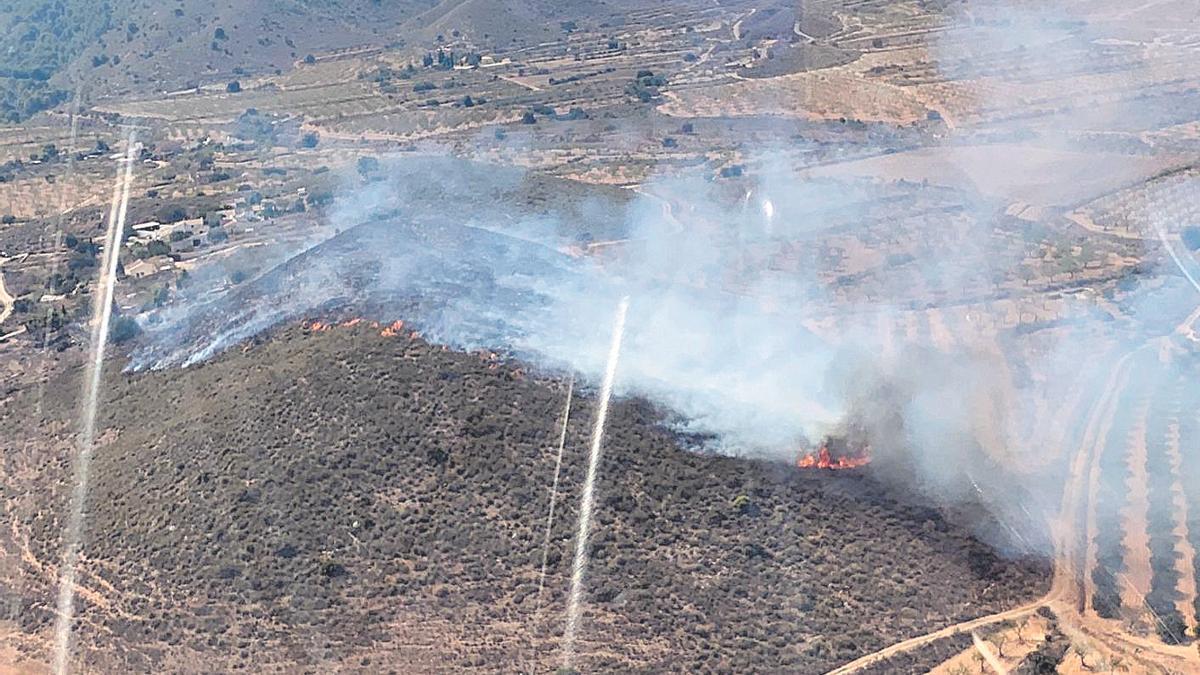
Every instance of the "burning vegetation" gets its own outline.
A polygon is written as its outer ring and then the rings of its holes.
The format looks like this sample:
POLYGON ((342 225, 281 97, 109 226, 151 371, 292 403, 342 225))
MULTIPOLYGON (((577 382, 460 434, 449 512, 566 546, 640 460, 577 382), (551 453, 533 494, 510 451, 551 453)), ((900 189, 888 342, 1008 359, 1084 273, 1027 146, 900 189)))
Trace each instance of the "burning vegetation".
MULTIPOLYGON (((528 628, 551 624, 549 608, 566 606, 575 519, 554 520, 543 607, 538 615, 528 580, 545 537, 545 511, 529 508, 544 499, 556 464, 544 447, 561 433, 562 384, 555 379, 516 375, 522 363, 504 359, 494 371, 480 354, 406 338, 413 324, 389 340, 366 319, 343 329, 348 316, 314 317, 253 343, 250 351, 227 350, 202 367, 113 376, 109 407, 118 433, 96 458, 89 531, 111 532, 88 547, 87 578, 104 579, 102 604, 90 602, 77 640, 91 673, 158 672, 199 653, 221 671, 304 670, 312 656, 291 646, 328 640, 327 663, 411 663, 416 639, 425 661, 469 671, 483 658, 505 673, 526 670, 535 644, 540 671, 556 668, 557 635, 528 628), (205 414, 198 424, 183 407, 161 405, 179 391, 205 414), (169 593, 146 593, 147 578, 171 579, 169 593), (239 649, 240 634, 262 635, 255 650, 239 649), (457 621, 480 607, 497 608, 476 622, 457 621), (212 616, 197 618, 192 605, 214 608, 212 616), (139 473, 157 460, 173 469, 139 473), (317 317, 330 330, 310 331, 317 317)), ((624 396, 613 401, 609 422, 603 512, 613 516, 591 551, 605 566, 595 593, 598 611, 621 610, 610 643, 629 646, 614 652, 583 641, 579 663, 593 671, 654 671, 661 663, 654 645, 681 645, 671 657, 686 671, 823 673, 889 644, 945 626, 964 614, 1000 612, 1046 592, 1047 566, 1003 559, 924 504, 895 501, 862 472, 779 471, 777 466, 688 451, 671 425, 675 417, 653 401, 624 396), (722 584, 698 585, 693 570, 653 562, 661 537, 729 567, 722 584), (833 583, 849 594, 868 588, 872 603, 846 602, 835 593, 812 593, 833 583), (703 607, 708 621, 699 623, 678 599, 703 607), (870 571, 885 568, 897 572, 875 580, 870 571), (771 639, 745 642, 746 630, 771 639), (804 606, 803 623, 788 613, 804 606)), ((0 565, 0 588, 16 589, 21 625, 33 636, 53 625, 52 587, 32 564, 12 581, 13 568, 0 565)), ((22 539, 41 566, 60 556, 60 531, 45 491, 21 489, 22 539)), ((566 448, 586 448, 597 400, 583 389, 568 420, 566 448)), ((28 415, 0 415, 0 436, 25 442, 28 415)), ((560 494, 579 494, 586 469, 576 461, 562 471, 560 494)), ((63 463, 38 462, 42 485, 60 485, 63 463)), ((78 382, 71 372, 55 379, 53 396, 74 396, 78 382)))
MULTIPOLYGON (((404 321, 397 320, 385 326, 381 325, 378 321, 365 321, 361 316, 341 322, 328 322, 317 320, 309 320, 301 323, 308 332, 326 332, 339 327, 349 328, 365 322, 373 329, 381 329, 380 336, 385 337, 394 337, 402 334, 404 327, 404 321)), ((409 337, 417 340, 420 336, 420 332, 410 331, 409 337)))
POLYGON ((827 437, 817 451, 801 455, 796 462, 797 467, 803 469, 824 469, 837 470, 858 468, 870 464, 870 449, 867 445, 857 448, 851 448, 849 442, 843 438, 827 437))

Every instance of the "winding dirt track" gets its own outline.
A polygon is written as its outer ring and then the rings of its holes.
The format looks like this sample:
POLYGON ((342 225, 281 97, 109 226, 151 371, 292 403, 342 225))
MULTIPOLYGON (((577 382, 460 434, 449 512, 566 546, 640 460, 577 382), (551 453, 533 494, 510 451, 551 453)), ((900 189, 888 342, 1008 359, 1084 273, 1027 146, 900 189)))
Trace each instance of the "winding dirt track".
POLYGON ((892 656, 907 652, 943 638, 969 632, 988 625, 1024 617, 1032 613, 1049 602, 1048 596, 1027 605, 1003 612, 982 617, 950 626, 935 632, 912 638, 859 658, 828 673, 828 675, 846 675, 860 670, 892 656))

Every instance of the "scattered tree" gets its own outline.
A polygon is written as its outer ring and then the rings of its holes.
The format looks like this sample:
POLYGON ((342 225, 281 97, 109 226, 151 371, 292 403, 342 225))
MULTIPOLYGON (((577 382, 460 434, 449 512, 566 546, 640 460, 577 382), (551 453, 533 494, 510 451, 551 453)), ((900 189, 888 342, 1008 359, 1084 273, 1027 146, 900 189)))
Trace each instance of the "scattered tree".
POLYGON ((152 240, 146 245, 145 249, 149 257, 168 255, 170 254, 170 248, 169 244, 159 239, 152 240))
POLYGON ((1188 249, 1194 251, 1200 249, 1200 227, 1194 226, 1190 226, 1183 229, 1181 237, 1188 249))
POLYGON ((321 189, 309 193, 307 201, 310 206, 322 206, 333 202, 334 198, 332 190, 328 189, 321 189))
POLYGON ((367 178, 379 170, 380 166, 378 159, 370 156, 359 157, 357 164, 357 171, 363 178, 367 178))
POLYGON ((125 342, 137 336, 141 331, 137 321, 129 317, 119 316, 114 320, 110 330, 110 338, 114 344, 119 344, 125 342))

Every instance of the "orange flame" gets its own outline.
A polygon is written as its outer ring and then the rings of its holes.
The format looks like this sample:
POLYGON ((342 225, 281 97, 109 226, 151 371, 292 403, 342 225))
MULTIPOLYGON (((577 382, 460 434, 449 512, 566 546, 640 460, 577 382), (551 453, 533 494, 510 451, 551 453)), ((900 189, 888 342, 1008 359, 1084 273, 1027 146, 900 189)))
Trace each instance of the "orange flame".
MULTIPOLYGON (((364 318, 352 318, 339 323, 325 322, 318 320, 306 320, 301 323, 302 327, 311 332, 326 332, 340 327, 347 328, 352 327, 364 322, 364 318)), ((405 325, 402 320, 397 320, 382 329, 380 335, 384 337, 393 337, 401 334, 405 325)), ((490 352, 482 352, 480 357, 485 363, 496 359, 496 355, 490 352)), ((417 340, 422 338, 422 334, 418 331, 410 331, 408 335, 410 339, 417 340)), ((377 321, 370 321, 365 324, 374 329, 380 329, 382 325, 377 321)), ((440 349, 447 351, 447 347, 443 344, 440 349)))
POLYGON ((827 447, 823 445, 816 453, 801 456, 797 461, 797 467, 804 469, 823 469, 838 470, 862 467, 870 463, 870 456, 845 456, 833 458, 827 447))

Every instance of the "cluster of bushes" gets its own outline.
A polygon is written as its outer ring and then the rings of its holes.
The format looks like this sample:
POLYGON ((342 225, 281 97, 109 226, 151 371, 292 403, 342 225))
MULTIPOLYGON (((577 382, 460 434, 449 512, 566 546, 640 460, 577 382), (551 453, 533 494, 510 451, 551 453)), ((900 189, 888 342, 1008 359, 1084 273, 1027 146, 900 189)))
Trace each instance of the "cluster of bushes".
MULTIPOLYGON (((1200 419, 1194 413, 1200 406, 1200 392, 1193 387, 1185 387, 1178 392, 1181 399, 1180 410, 1184 412, 1179 417, 1180 450, 1185 458, 1185 465, 1179 476, 1187 505, 1187 520, 1188 540, 1194 551, 1200 552, 1200 472, 1190 468, 1188 463, 1190 458, 1194 458, 1197 450, 1200 446, 1200 419)), ((1194 576, 1196 583, 1200 585, 1200 565, 1194 565, 1194 576)), ((1194 366, 1185 372, 1187 377, 1194 378, 1199 375, 1194 366)), ((1200 617, 1200 594, 1194 604, 1196 615, 1200 617)))
POLYGON ((70 318, 65 307, 61 305, 50 309, 46 312, 36 311, 37 305, 31 302, 25 309, 27 315, 22 324, 36 344, 49 346, 53 346, 60 351, 70 345, 65 329, 70 323, 70 318))
POLYGON ((89 239, 80 239, 68 234, 64 239, 64 243, 70 252, 67 261, 67 269, 72 272, 91 269, 97 265, 97 257, 99 253, 99 246, 89 239))
POLYGON ((660 88, 666 86, 667 82, 665 76, 655 74, 649 70, 638 70, 633 81, 626 86, 626 93, 643 102, 649 102, 659 97, 660 93, 660 88))
POLYGON ((1127 499, 1127 483, 1130 473, 1126 460, 1133 427, 1133 417, 1140 401, 1141 388, 1132 383, 1122 391, 1118 407, 1099 457, 1100 479, 1095 508, 1096 527, 1095 545, 1097 553, 1096 565, 1092 571, 1094 590, 1092 599, 1093 609, 1103 618, 1118 618, 1122 604, 1121 597, 1122 584, 1118 576, 1124 572, 1124 526, 1121 511, 1127 499))
POLYGON ((0 25, 0 33, 12 40, 0 54, 0 118, 15 122, 41 111, 58 105, 69 98, 69 92, 54 87, 48 82, 56 72, 74 59, 114 25, 114 11, 112 3, 87 0, 60 0, 52 3, 39 0, 8 0, 0 22, 6 21, 8 25, 0 25))
POLYGON ((1188 249, 1192 251, 1200 250, 1200 227, 1192 226, 1188 226, 1183 229, 1181 233, 1182 240, 1188 249))
POLYGON ((476 52, 457 53, 451 49, 440 48, 435 52, 427 52, 422 59, 422 65, 426 68, 432 68, 442 70, 450 70, 456 65, 478 66, 481 62, 481 55, 476 52))
POLYGON ((277 119, 273 116, 260 114, 255 108, 249 108, 237 118, 235 132, 238 137, 259 145, 274 145, 278 139, 277 119))
POLYGON ((572 107, 565 115, 559 115, 553 107, 545 104, 536 104, 526 111, 523 115, 521 121, 524 124, 535 124, 539 115, 545 118, 563 121, 571 121, 584 119, 588 119, 588 114, 581 107, 572 107))
POLYGON ((1178 585, 1181 577, 1176 567, 1179 557, 1173 532, 1175 512, 1173 501, 1173 488, 1174 478, 1167 453, 1168 441, 1168 427, 1167 412, 1161 404, 1151 408, 1147 431, 1147 453, 1146 464, 1149 505, 1147 521, 1152 572, 1151 587, 1144 600, 1156 618, 1156 629, 1161 639, 1168 644, 1180 644, 1187 640, 1186 623, 1177 606, 1180 596, 1178 585))
POLYGON ((130 255, 136 259, 143 259, 158 256, 169 255, 171 251, 169 244, 159 239, 153 239, 145 245, 132 245, 130 248, 130 255))
MULTIPOLYGON (((570 571, 577 493, 582 480, 595 398, 580 393, 570 416, 559 516, 553 528, 542 616, 534 617, 533 577, 542 543, 547 482, 555 463, 545 444, 557 436, 564 388, 520 374, 519 365, 441 348, 406 336, 386 338, 364 324, 310 334, 294 327, 247 350, 235 349, 199 370, 148 373, 115 382, 111 408, 120 414, 118 445, 95 464, 96 530, 118 534, 97 540, 89 555, 102 560, 128 614, 147 618, 127 627, 118 615, 97 613, 134 659, 162 646, 158 638, 169 631, 180 650, 235 654, 238 639, 255 639, 257 659, 319 636, 334 658, 387 638, 398 621, 440 622, 474 616, 464 629, 500 645, 486 663, 500 670, 516 670, 527 656, 524 647, 555 623, 545 607, 562 607, 570 571), (189 604, 141 591, 155 575, 168 575, 189 604), (189 400, 205 400, 204 422, 186 416, 189 400), (212 609, 218 625, 195 613, 196 606, 212 609), (164 411, 155 423, 146 424, 145 410, 164 411)), ((819 474, 681 450, 658 409, 642 400, 620 400, 613 405, 589 574, 589 612, 618 617, 610 643, 630 647, 613 652, 580 651, 584 670, 715 670, 753 672, 823 672, 896 640, 1022 600, 1043 590, 1045 566, 1003 561, 927 507, 893 501, 863 474, 819 474), (675 644, 667 664, 641 646, 675 644), (690 552, 686 564, 660 554, 663 550, 690 552), (723 570, 719 585, 708 582, 710 569, 723 570)), ((462 665, 479 654, 460 651, 448 639, 433 655, 441 664, 462 665)))
POLYGON ((615 67, 607 67, 603 69, 586 73, 581 73, 563 78, 558 78, 550 77, 548 81, 549 85, 557 85, 580 81, 604 74, 610 73, 615 71, 615 67))
POLYGON ((373 70, 364 72, 359 74, 359 79, 376 83, 384 93, 396 93, 398 89, 394 80, 410 80, 416 72, 416 68, 410 63, 403 68, 395 69, 388 66, 382 66, 373 70))
POLYGON ((141 328, 136 320, 130 317, 124 316, 115 316, 110 327, 110 339, 114 344, 118 344, 126 342, 134 338, 141 332, 141 328))
POLYGON ((1098 614, 1107 618, 1118 618, 1121 606, 1120 591, 1129 588, 1127 581, 1120 577, 1124 570, 1124 539, 1126 534, 1121 511, 1129 501, 1128 486, 1131 476, 1128 451, 1133 442, 1146 442, 1149 450, 1163 442, 1164 431, 1151 397, 1155 392, 1151 378, 1138 374, 1156 371, 1159 367, 1155 356, 1147 350, 1136 355, 1131 368, 1132 377, 1121 393, 1099 460, 1100 476, 1095 508, 1097 567, 1093 572, 1093 579, 1096 585, 1093 604, 1098 614), (1149 415, 1146 439, 1138 439, 1133 437, 1135 417, 1148 405, 1149 415))
POLYGON ((50 109, 69 99, 70 95, 68 91, 51 87, 44 80, 26 79, 20 77, 6 78, 0 75, 0 119, 12 123, 19 122, 41 111, 50 109))
POLYGON ((1051 610, 1043 608, 1038 611, 1049 621, 1049 626, 1044 639, 1038 647, 1024 658, 1012 672, 1012 675, 1052 675, 1058 672, 1058 667, 1064 659, 1071 645, 1070 640, 1064 635, 1059 627, 1057 618, 1051 610))

